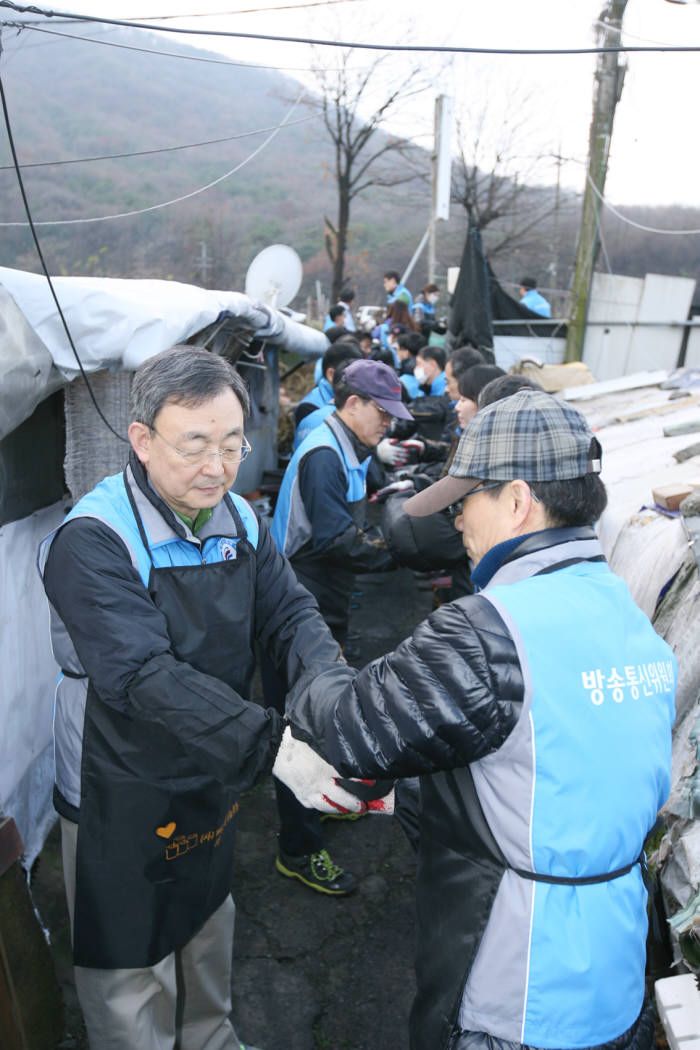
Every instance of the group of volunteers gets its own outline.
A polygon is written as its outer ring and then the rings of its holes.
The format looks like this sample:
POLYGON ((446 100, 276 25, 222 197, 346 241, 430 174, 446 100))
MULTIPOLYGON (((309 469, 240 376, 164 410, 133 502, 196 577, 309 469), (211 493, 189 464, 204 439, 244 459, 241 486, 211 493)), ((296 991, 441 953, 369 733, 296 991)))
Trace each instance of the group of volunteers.
MULTIPOLYGON (((377 336, 365 349, 334 306, 329 328, 341 328, 323 358, 318 384, 296 409, 297 438, 269 524, 234 488, 240 463, 251 451, 245 432, 250 397, 235 367, 202 347, 174 346, 140 365, 132 380, 128 463, 81 499, 41 546, 39 563, 51 611, 52 645, 62 671, 55 697, 56 808, 60 816, 77 990, 92 1050, 245 1050, 230 1017, 234 913, 231 888, 236 816, 244 792, 273 774, 281 824, 276 870, 316 891, 341 897, 356 887, 356 877, 336 866, 323 845, 320 814, 402 813, 402 785, 415 784, 412 840, 417 852, 415 994, 407 1042, 411 1050, 650 1050, 655 1044, 653 1007, 644 989, 648 888, 643 845, 668 794, 677 666, 672 653, 607 564, 594 528, 606 505, 601 445, 578 410, 519 376, 506 375, 474 347, 445 351, 418 327, 377 336), (452 594, 394 650, 358 671, 344 657, 355 573, 389 573, 400 565, 452 570, 452 594), (383 499, 381 528, 366 525, 368 488, 383 499), (263 705, 251 696, 257 651, 262 655, 263 705)), ((410 295, 393 270, 383 278, 388 297, 414 312, 410 295)), ((420 325, 433 325, 430 286, 422 292, 420 325)))

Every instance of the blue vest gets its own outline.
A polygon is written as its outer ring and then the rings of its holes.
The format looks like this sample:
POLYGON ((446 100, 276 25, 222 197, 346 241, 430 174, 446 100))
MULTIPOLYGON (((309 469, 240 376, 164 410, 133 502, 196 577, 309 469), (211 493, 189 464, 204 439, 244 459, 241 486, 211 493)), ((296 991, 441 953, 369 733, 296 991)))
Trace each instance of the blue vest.
POLYGON ((319 408, 305 416, 297 427, 295 431, 292 447, 292 452, 296 450, 311 431, 321 424, 325 419, 335 411, 335 406, 332 402, 319 408))
MULTIPOLYGON (((230 491, 230 495, 246 530, 246 537, 232 537, 233 519, 223 502, 217 505, 212 516, 203 528, 202 546, 177 537, 153 507, 144 500, 139 502, 155 568, 179 565, 202 565, 203 558, 208 563, 228 560, 235 556, 235 548, 241 538, 247 537, 253 549, 257 548, 259 528, 255 514, 244 498, 230 491)), ((106 478, 80 500, 68 515, 66 521, 79 517, 95 517, 108 523, 123 539, 146 588, 150 574, 151 560, 143 545, 125 489, 122 473, 106 478)))
POLYGON ((324 376, 321 376, 318 381, 315 387, 302 399, 301 404, 314 404, 317 408, 329 403, 333 398, 333 390, 332 386, 324 376))
POLYGON ((403 284, 399 283, 396 288, 392 293, 388 293, 387 298, 387 302, 389 305, 397 299, 401 299, 407 303, 408 308, 412 313, 413 305, 413 299, 411 293, 403 284))
POLYGON ((329 416, 323 423, 311 431, 295 452, 285 472, 276 505, 271 528, 271 534, 279 550, 288 557, 292 557, 312 536, 311 524, 306 513, 299 487, 299 467, 304 458, 313 450, 319 448, 331 448, 339 457, 347 479, 346 497, 349 504, 363 500, 366 494, 366 477, 371 457, 359 462, 351 441, 339 422, 334 416, 329 416))
POLYGON ((407 373, 400 376, 400 380, 406 389, 411 399, 412 400, 424 396, 420 388, 420 384, 413 374, 407 373))
MULTIPOLYGON (((198 542, 178 537, 155 507, 146 498, 132 479, 132 489, 148 539, 155 568, 208 564, 234 559, 240 539, 247 538, 254 550, 258 548, 259 532, 258 521, 252 509, 242 497, 228 492, 246 532, 241 536, 236 535, 236 523, 223 500, 214 508, 212 516, 201 529, 198 542)), ((52 615, 52 643, 58 665, 72 672, 76 677, 60 675, 54 703, 54 733, 56 741, 56 784, 69 805, 80 807, 80 755, 87 688, 87 680, 65 628, 56 624, 52 615)), ((152 563, 142 541, 121 473, 106 478, 80 500, 64 521, 90 516, 107 524, 124 542, 132 563, 147 590, 152 563)), ((39 569, 41 574, 57 529, 42 541, 39 551, 39 569)))
MULTIPOLYGON (((523 712, 514 731, 500 750, 470 766, 486 820, 511 867, 556 877, 579 878, 612 873, 635 861, 669 791, 670 752, 677 670, 674 655, 633 601, 624 582, 603 563, 579 563, 539 576, 507 583, 507 563, 482 594, 491 601, 509 628, 517 646, 526 684, 523 712)), ((498 1037, 542 1048, 579 1047, 608 1042, 634 1023, 643 1001, 647 895, 639 863, 613 881, 584 885, 559 885, 526 879, 509 869, 505 872, 463 994, 459 1022, 462 1030, 487 1030, 498 1037), (499 1018, 497 1031, 488 1018, 499 1018)))
POLYGON ((447 382, 445 372, 441 371, 431 385, 430 392, 430 396, 440 396, 446 394, 447 382))
POLYGON ((549 303, 539 292, 534 289, 530 289, 526 293, 520 300, 521 305, 526 307, 533 312, 548 318, 551 317, 551 307, 549 303))
POLYGON ((419 323, 433 324, 435 320, 435 308, 433 304, 424 299, 422 299, 415 303, 413 309, 414 319, 419 323))

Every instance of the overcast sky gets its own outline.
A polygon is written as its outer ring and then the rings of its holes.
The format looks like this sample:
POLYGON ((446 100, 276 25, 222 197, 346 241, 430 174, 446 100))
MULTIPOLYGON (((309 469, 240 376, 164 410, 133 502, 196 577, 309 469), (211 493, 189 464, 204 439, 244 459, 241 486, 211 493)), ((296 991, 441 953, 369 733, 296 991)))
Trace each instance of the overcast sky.
MULTIPOLYGON (((198 13, 162 24, 192 27, 377 42, 494 47, 582 47, 594 45, 593 27, 604 0, 403 0, 390 8, 380 0, 354 0, 302 6, 292 10, 273 10, 298 4, 299 0, 228 0, 64 0, 52 9, 143 21, 149 16, 198 13)), ((546 157, 537 168, 540 180, 554 181, 556 153, 566 158, 560 169, 563 184, 582 190, 591 109, 595 56, 480 57, 458 56, 451 60, 406 54, 386 61, 394 76, 420 61, 431 84, 422 97, 412 98, 395 130, 420 135, 422 144, 428 145, 434 97, 438 89, 454 95, 456 109, 467 123, 483 110, 495 124, 509 113, 522 128, 519 152, 546 157)), ((699 204, 698 181, 700 146, 697 117, 700 94, 700 53, 680 54, 632 54, 616 117, 606 195, 613 204, 699 204)), ((625 44, 700 44, 700 5, 682 5, 662 0, 629 0, 623 26, 625 44)), ((180 42, 222 52, 233 59, 275 66, 310 84, 310 48, 293 44, 169 36, 169 47, 176 51, 180 42)), ((328 47, 322 52, 329 65, 337 60, 337 51, 328 47)), ((373 62, 373 52, 359 53, 359 64, 373 62)))

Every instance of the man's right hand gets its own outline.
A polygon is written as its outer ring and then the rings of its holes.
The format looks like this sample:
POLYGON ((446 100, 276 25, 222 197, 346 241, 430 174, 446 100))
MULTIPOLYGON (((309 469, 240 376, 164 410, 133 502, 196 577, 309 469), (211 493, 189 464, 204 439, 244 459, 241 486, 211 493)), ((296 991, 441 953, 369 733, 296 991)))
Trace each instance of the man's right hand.
POLYGON ((284 731, 272 771, 274 775, 291 790, 304 807, 316 809, 322 812, 362 812, 368 808, 361 799, 338 786, 339 775, 336 770, 312 749, 308 744, 293 737, 289 725, 284 731))

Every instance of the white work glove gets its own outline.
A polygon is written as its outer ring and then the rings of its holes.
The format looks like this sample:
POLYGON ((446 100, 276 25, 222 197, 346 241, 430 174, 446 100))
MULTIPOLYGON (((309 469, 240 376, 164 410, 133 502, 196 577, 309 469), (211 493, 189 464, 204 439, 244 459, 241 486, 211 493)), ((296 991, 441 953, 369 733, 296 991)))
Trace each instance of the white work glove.
POLYGON ((397 463, 397 456, 400 461, 401 454, 399 446, 396 439, 387 438, 383 438, 376 447, 376 453, 381 462, 387 466, 394 467, 397 463))
POLYGON ((391 814, 394 809, 394 788, 377 798, 371 798, 378 792, 374 789, 375 781, 350 779, 343 781, 351 790, 346 790, 338 784, 339 776, 336 770, 304 742, 293 738, 289 725, 284 731, 281 743, 271 772, 294 793, 300 803, 307 808, 313 808, 322 812, 361 813, 368 811, 391 814))
POLYGON ((397 443, 397 454, 394 462, 396 467, 402 467, 417 462, 425 449, 425 444, 422 440, 412 438, 397 443))
POLYGON ((300 803, 307 808, 312 808, 325 812, 359 812, 366 808, 360 799, 352 795, 338 786, 336 779, 339 775, 335 769, 315 752, 308 744, 293 737, 289 725, 284 731, 278 752, 271 772, 294 793, 300 803))
POLYGON ((402 491, 413 490, 414 486, 413 481, 407 478, 403 478, 395 481, 380 489, 369 498, 369 502, 383 503, 389 496, 402 491))

